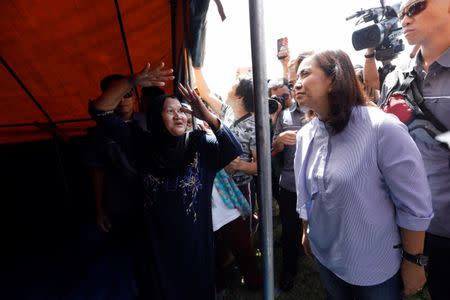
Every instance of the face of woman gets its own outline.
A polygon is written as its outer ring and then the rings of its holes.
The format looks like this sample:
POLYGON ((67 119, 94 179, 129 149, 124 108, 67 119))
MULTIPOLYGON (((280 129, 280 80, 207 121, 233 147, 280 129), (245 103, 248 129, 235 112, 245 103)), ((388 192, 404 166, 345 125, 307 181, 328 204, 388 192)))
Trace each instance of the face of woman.
POLYGON ((170 134, 174 136, 179 136, 183 135, 186 131, 187 125, 187 117, 185 113, 181 109, 182 107, 178 99, 172 98, 167 98, 164 103, 163 109, 161 114, 162 114, 163 123, 170 134))
POLYGON ((294 97, 298 104, 308 108, 320 114, 325 109, 329 107, 328 99, 328 95, 331 90, 331 78, 327 76, 312 57, 307 57, 300 65, 298 71, 298 79, 294 87, 294 97))

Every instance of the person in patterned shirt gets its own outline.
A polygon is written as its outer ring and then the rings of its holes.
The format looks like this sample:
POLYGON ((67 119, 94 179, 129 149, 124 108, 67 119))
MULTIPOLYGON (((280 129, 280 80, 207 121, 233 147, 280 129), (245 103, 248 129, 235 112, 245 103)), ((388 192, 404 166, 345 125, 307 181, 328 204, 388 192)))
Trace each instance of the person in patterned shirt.
MULTIPOLYGON (((247 200, 252 204, 254 203, 251 190, 251 185, 253 180, 253 176, 257 174, 256 151, 256 138, 254 112, 253 80, 248 74, 242 75, 238 75, 227 96, 225 103, 221 101, 217 95, 211 92, 204 77, 200 68, 195 68, 194 70, 197 87, 201 97, 231 130, 241 144, 243 150, 242 154, 225 167, 225 171, 232 176, 234 181, 247 200)), ((260 273, 258 269, 255 254, 255 250, 251 239, 250 228, 247 223, 250 218, 243 222, 242 218, 238 218, 225 225, 216 232, 216 240, 221 241, 220 248, 230 249, 237 262, 240 270, 243 274, 247 287, 254 289, 260 289, 262 281, 260 273)), ((220 290, 224 284, 221 280, 224 275, 222 262, 216 262, 217 267, 216 272, 218 280, 215 285, 220 290)), ((216 249, 216 253, 222 251, 225 249, 216 249)))

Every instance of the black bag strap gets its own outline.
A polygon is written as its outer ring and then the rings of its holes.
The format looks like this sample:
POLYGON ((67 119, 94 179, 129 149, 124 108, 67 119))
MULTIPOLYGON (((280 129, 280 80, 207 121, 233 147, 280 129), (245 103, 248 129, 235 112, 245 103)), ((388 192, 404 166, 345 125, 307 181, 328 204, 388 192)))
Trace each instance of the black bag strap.
MULTIPOLYGON (((409 104, 411 108, 416 110, 415 114, 416 113, 422 114, 424 119, 428 120, 438 131, 445 132, 449 130, 442 124, 424 104, 424 98, 417 82, 417 75, 413 69, 412 71, 408 72, 394 71, 397 76, 395 84, 390 88, 386 94, 386 96, 379 105, 382 109, 388 101, 391 96, 396 92, 403 93, 405 99, 409 104), (411 96, 407 96, 409 91, 411 92, 411 96)), ((440 143, 441 146, 448 151, 450 151, 444 143, 440 143)))
POLYGON ((432 123, 435 128, 442 132, 449 131, 433 114, 425 105, 423 96, 421 91, 418 86, 416 78, 416 74, 413 70, 412 72, 408 72, 407 76, 400 88, 402 88, 403 84, 408 82, 412 93, 412 97, 411 101, 414 101, 416 105, 420 108, 425 118, 432 123))
MULTIPOLYGON (((404 79, 403 81, 400 85, 399 89, 396 91, 401 92, 407 93, 406 92, 409 88, 410 87, 412 82, 415 81, 415 76, 409 72, 406 74, 402 73, 404 77, 404 79)), ((400 78, 397 79, 400 80, 400 78)))
POLYGON ((383 108, 387 103, 389 99, 393 93, 399 90, 398 88, 400 84, 400 79, 401 75, 403 78, 403 73, 397 70, 395 70, 391 73, 396 75, 395 84, 393 84, 391 88, 386 92, 386 97, 377 105, 381 108, 383 108))
POLYGON ((239 123, 252 116, 252 114, 251 113, 247 113, 247 114, 243 116, 237 120, 235 120, 232 126, 234 126, 234 127, 238 125, 239 123))

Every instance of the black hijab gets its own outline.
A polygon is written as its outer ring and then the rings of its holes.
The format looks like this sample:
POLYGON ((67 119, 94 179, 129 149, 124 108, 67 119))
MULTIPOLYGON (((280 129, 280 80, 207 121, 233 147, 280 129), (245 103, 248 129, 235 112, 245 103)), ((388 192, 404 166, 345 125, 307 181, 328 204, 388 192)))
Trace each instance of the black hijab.
POLYGON ((148 103, 146 117, 147 115, 147 128, 149 132, 145 134, 143 152, 141 153, 142 163, 146 172, 148 172, 157 177, 165 177, 177 175, 180 170, 184 170, 187 164, 193 160, 196 150, 196 146, 198 138, 194 138, 199 134, 184 134, 180 136, 174 136, 168 132, 163 122, 162 115, 164 104, 167 98, 179 99, 175 96, 169 95, 162 95, 157 97, 148 103))

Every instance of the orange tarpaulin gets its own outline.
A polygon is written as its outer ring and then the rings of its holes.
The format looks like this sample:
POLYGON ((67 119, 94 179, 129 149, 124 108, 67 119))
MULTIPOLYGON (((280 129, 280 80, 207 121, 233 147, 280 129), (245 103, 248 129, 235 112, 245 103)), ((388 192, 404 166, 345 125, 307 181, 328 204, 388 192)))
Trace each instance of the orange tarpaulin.
POLYGON ((58 1, 2 0, 0 4, 1 17, 0 52, 2 65, 0 69, 0 143, 13 143, 51 138, 52 134, 41 128, 49 126, 33 126, 37 122, 56 126, 56 130, 63 135, 71 136, 80 134, 93 124, 87 113, 87 101, 99 95, 99 82, 106 74, 117 73, 130 74, 131 70, 137 71, 148 61, 153 64, 163 61, 169 66, 174 66, 173 58, 181 53, 180 47, 183 34, 178 31, 185 23, 180 20, 180 12, 184 8, 183 1, 155 0, 124 0, 120 1, 106 0, 70 0, 58 1), (172 28, 172 15, 177 21, 177 33, 173 35, 172 28), (176 42, 174 48, 172 36, 176 42), (172 11, 179 12, 173 16, 172 11))

